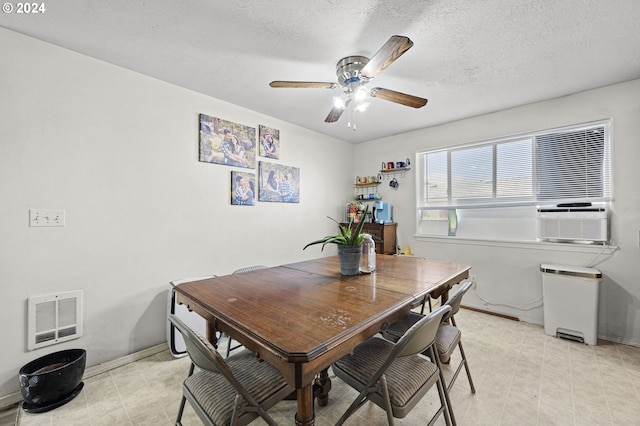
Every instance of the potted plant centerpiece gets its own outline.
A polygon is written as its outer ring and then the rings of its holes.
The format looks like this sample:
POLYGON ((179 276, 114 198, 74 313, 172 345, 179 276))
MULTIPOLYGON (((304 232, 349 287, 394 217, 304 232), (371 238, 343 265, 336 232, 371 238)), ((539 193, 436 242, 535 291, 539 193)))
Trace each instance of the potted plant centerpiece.
POLYGON ((368 209, 368 204, 358 222, 354 222, 354 218, 350 218, 348 225, 343 225, 334 219, 330 217, 339 227, 340 233, 336 235, 328 236, 310 243, 305 246, 303 250, 310 246, 318 244, 322 244, 322 251, 327 244, 336 244, 338 247, 338 252, 341 274, 346 275, 357 275, 359 272, 359 268, 362 250, 362 245, 364 234, 361 232, 368 209))

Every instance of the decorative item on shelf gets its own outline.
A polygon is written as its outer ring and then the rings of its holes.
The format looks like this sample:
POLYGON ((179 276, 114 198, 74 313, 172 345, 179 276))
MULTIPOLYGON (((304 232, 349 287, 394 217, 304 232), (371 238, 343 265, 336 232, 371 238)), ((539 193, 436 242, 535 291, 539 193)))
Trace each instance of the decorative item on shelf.
POLYGON ((350 221, 359 222, 359 217, 358 213, 359 209, 359 204, 354 202, 352 202, 348 204, 347 209, 347 217, 346 221, 348 222, 350 221))
POLYGON ((411 169, 410 165, 411 163, 409 157, 405 161, 391 162, 381 162, 382 167, 379 171, 379 179, 381 180, 383 177, 388 178, 393 178, 395 181, 395 177, 398 176, 404 177, 405 174, 411 169))
MULTIPOLYGON (((338 225, 340 232, 339 234, 325 237, 307 244, 303 250, 310 246, 322 243, 321 252, 327 244, 336 244, 338 247, 338 253, 340 265, 340 270, 342 275, 355 275, 359 274, 360 261, 362 252, 362 244, 364 237, 362 230, 365 220, 360 220, 356 225, 353 219, 350 220, 348 225, 342 225, 335 219, 328 217, 338 225)), ((365 206, 361 219, 367 216, 368 210, 368 206, 365 206)))
POLYGON ((356 176, 354 187, 355 189, 354 199, 363 201, 364 200, 372 200, 381 199, 381 195, 376 191, 376 187, 381 183, 381 179, 377 176, 370 175, 372 176, 356 176))
POLYGON ((356 200, 378 200, 382 199, 382 197, 380 193, 376 192, 372 193, 366 194, 357 194, 355 197, 356 200))
POLYGON ((380 178, 375 176, 356 176, 355 182, 354 186, 359 187, 366 187, 375 186, 379 184, 380 182, 380 178))

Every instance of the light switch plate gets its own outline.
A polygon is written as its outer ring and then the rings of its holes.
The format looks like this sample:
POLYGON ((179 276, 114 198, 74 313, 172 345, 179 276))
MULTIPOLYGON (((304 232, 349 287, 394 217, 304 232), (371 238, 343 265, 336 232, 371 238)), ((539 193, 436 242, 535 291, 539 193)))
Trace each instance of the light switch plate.
POLYGON ((29 209, 29 227, 65 227, 65 210, 57 209, 29 209))

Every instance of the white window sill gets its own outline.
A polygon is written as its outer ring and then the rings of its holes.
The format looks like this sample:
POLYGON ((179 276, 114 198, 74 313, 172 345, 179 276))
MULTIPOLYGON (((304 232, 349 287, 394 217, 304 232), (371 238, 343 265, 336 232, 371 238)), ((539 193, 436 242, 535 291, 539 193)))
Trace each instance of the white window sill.
POLYGON ((618 250, 618 246, 594 244, 568 243, 547 242, 534 240, 521 241, 507 240, 475 239, 446 236, 429 236, 417 234, 413 236, 419 241, 443 243, 446 244, 457 244, 483 246, 504 247, 555 251, 572 252, 600 253, 609 255, 618 250))

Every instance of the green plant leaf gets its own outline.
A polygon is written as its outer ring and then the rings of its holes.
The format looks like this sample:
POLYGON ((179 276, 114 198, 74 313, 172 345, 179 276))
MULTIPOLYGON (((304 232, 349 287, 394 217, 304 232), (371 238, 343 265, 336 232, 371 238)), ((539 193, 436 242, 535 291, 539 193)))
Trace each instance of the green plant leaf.
MULTIPOLYGON (((343 225, 336 220, 330 217, 327 217, 338 225, 340 234, 331 236, 327 236, 321 239, 310 242, 303 249, 303 250, 312 245, 322 244, 321 250, 322 252, 327 244, 334 244, 346 246, 358 246, 362 244, 363 238, 362 229, 365 221, 362 220, 353 228, 354 223, 352 218, 347 225, 343 225)), ((368 204, 363 213, 362 217, 365 218, 368 211, 368 204)))

